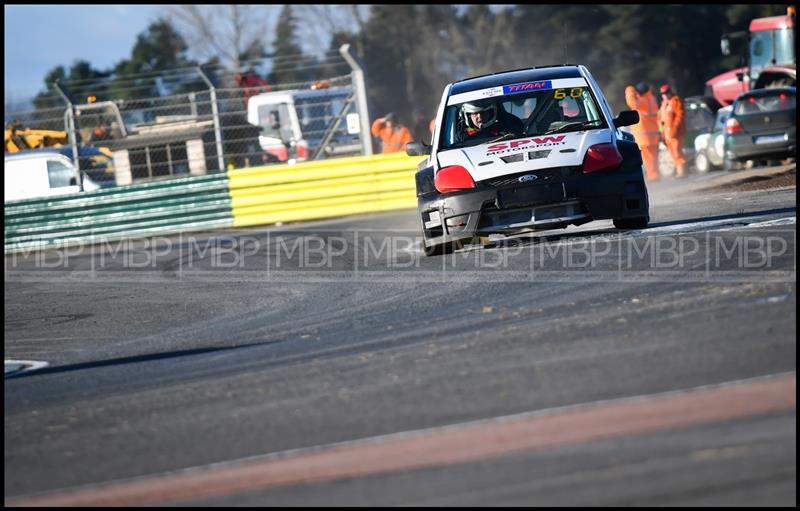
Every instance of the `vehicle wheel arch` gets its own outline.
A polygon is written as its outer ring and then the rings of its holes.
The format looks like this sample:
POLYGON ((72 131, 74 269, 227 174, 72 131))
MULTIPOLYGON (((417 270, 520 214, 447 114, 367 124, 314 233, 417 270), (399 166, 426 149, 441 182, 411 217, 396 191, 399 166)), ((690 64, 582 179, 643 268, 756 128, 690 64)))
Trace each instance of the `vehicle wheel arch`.
POLYGON ((695 167, 698 172, 703 173, 708 172, 711 168, 711 163, 709 159, 704 152, 698 152, 695 158, 695 167))

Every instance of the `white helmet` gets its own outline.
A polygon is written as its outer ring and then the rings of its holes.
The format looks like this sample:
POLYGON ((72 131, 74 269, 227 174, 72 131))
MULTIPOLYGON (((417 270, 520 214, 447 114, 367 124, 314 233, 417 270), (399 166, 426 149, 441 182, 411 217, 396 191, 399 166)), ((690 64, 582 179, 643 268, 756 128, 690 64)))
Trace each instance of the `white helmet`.
POLYGON ((466 126, 476 130, 488 127, 497 122, 497 107, 494 101, 488 100, 479 100, 481 101, 476 101, 464 103, 461 108, 466 126), (482 112, 482 121, 480 127, 474 124, 469 114, 482 112))

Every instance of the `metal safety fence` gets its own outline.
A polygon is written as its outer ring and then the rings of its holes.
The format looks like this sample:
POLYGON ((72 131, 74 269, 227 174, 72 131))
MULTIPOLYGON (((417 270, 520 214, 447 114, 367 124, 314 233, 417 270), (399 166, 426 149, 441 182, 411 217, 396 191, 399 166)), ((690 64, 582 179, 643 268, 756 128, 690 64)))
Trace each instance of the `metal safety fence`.
POLYGON ((337 157, 372 154, 365 86, 362 72, 345 45, 336 53, 309 62, 305 57, 280 61, 250 61, 237 73, 218 66, 205 66, 168 71, 52 84, 51 90, 36 97, 32 109, 5 111, 6 153, 44 146, 46 150, 61 152, 102 188, 224 172, 230 169, 328 159, 337 157))

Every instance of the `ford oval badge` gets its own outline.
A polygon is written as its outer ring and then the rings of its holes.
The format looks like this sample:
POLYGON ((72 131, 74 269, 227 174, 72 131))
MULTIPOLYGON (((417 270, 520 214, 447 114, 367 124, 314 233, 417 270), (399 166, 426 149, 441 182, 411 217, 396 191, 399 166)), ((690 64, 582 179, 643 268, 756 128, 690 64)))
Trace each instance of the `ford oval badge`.
POLYGON ((533 181, 539 178, 538 177, 538 176, 531 174, 527 175, 524 175, 518 178, 518 182, 523 183, 533 181))

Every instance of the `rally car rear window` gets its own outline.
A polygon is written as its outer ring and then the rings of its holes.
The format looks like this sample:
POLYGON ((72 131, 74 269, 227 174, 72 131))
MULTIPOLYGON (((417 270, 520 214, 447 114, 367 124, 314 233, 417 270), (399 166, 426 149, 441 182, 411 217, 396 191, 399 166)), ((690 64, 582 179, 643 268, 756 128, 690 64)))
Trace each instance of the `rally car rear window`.
POLYGON ((735 112, 736 115, 790 110, 796 108, 796 100, 794 94, 784 91, 776 92, 773 94, 758 96, 749 96, 741 98, 736 101, 735 112))

